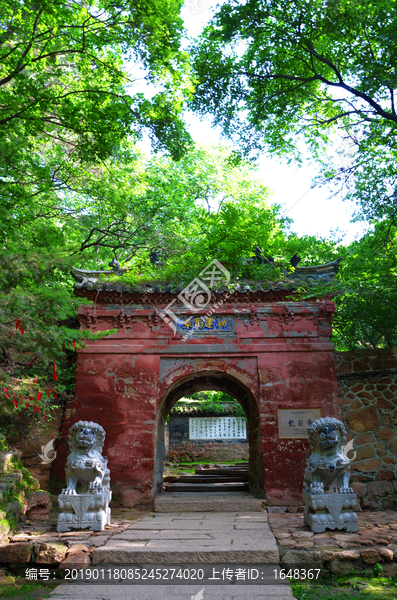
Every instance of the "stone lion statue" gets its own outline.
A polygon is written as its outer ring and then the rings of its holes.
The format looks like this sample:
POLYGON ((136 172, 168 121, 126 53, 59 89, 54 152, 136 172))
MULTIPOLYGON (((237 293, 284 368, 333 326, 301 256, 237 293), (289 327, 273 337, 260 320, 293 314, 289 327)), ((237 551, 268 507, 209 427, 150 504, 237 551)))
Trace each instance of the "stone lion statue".
POLYGON ((341 448, 346 442, 346 430, 344 424, 334 418, 326 417, 316 420, 308 429, 308 437, 312 452, 307 458, 307 466, 304 475, 304 490, 312 494, 320 494, 337 492, 342 493, 353 493, 353 490, 349 487, 350 469, 350 460, 343 452, 341 448))
POLYGON ((66 464, 66 487, 61 493, 72 495, 85 493, 99 491, 104 487, 109 488, 110 482, 110 473, 107 467, 108 458, 101 455, 105 435, 105 431, 101 426, 93 422, 79 421, 72 426, 69 432, 68 439, 70 451, 66 464))

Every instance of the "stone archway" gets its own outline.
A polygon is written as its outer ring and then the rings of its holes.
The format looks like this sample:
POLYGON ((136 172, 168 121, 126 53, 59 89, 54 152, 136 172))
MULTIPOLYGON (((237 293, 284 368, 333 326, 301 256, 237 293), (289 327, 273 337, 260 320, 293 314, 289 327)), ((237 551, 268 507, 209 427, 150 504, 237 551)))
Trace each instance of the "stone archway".
POLYGON ((165 454, 164 433, 166 418, 174 404, 181 398, 198 391, 216 390, 226 392, 240 403, 245 413, 247 420, 249 451, 249 476, 250 492, 263 497, 263 476, 260 431, 260 417, 257 400, 251 390, 240 381, 224 372, 214 371, 207 371, 182 378, 169 388, 162 399, 158 412, 155 442, 153 494, 159 493, 161 489, 165 454))

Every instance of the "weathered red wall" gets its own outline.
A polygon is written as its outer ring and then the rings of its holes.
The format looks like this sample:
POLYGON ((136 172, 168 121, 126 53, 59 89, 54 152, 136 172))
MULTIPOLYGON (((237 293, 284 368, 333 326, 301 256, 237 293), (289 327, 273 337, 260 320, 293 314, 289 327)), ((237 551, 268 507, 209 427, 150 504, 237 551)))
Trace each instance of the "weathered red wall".
POLYGON ((122 308, 99 303, 96 307, 84 306, 80 309, 81 325, 98 331, 118 327, 118 333, 94 342, 87 342, 87 347, 79 351, 76 379, 76 398, 67 406, 62 429, 62 440, 52 472, 52 479, 63 483, 67 448, 66 438, 70 426, 78 420, 91 420, 101 424, 106 432, 104 455, 108 455, 112 488, 126 505, 149 503, 155 493, 153 486, 153 472, 159 469, 159 430, 165 413, 178 398, 178 386, 182 385, 180 395, 187 389, 214 389, 214 383, 221 389, 230 384, 230 389, 226 390, 240 400, 247 413, 251 431, 250 446, 258 439, 258 448, 252 450, 251 465, 262 463, 262 472, 252 470, 261 487, 263 471, 263 495, 270 504, 296 504, 302 502, 302 483, 306 457, 310 449, 307 441, 278 439, 277 412, 278 408, 323 407, 323 415, 341 418, 332 346, 330 342, 332 315, 335 309, 332 302, 299 302, 255 301, 255 293, 238 301, 232 296, 216 313, 235 318, 234 332, 225 337, 221 332, 208 331, 208 335, 183 341, 181 334, 175 334, 158 316, 158 311, 169 303, 168 297, 161 302, 146 295, 132 294, 122 300, 126 303, 122 308))

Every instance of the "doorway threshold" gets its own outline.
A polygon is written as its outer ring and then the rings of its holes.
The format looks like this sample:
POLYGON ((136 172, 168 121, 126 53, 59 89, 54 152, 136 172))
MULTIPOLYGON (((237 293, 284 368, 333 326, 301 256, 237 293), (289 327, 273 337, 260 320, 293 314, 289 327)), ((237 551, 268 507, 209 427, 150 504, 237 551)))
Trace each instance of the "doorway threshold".
POLYGON ((248 492, 237 492, 213 492, 209 493, 201 492, 164 492, 158 495, 154 501, 154 508, 155 512, 174 512, 172 513, 184 512, 261 512, 264 500, 255 495, 248 492))

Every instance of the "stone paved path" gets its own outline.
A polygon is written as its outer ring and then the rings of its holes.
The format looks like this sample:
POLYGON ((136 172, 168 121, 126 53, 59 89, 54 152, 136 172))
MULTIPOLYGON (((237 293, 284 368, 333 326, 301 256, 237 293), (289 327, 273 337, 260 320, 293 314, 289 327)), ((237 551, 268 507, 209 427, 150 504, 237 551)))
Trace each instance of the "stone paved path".
POLYGON ((268 563, 279 564, 279 554, 275 540, 267 522, 267 513, 263 512, 229 513, 199 512, 201 513, 164 513, 146 517, 133 524, 123 532, 115 535, 103 546, 93 550, 93 564, 103 563, 114 564, 143 563, 220 564, 243 564, 268 563))
MULTIPOLYGON (((274 537, 267 523, 267 513, 212 513, 166 513, 146 517, 133 524, 123 532, 112 536, 105 545, 93 550, 93 566, 106 568, 108 564, 117 565, 152 564, 158 566, 204 564, 211 565, 220 563, 232 567, 250 564, 278 565, 279 557, 274 537)), ((267 583, 262 585, 194 585, 81 585, 76 584, 60 586, 50 594, 53 600, 130 600, 190 600, 203 589, 202 600, 291 600, 293 596, 289 584, 273 585, 267 583)))
POLYGON ((52 592, 51 597, 55 600, 180 600, 192 600, 200 590, 204 590, 202 600, 293 600, 292 590, 288 585, 278 586, 267 585, 263 586, 244 586, 240 585, 224 586, 199 586, 195 585, 181 586, 130 586, 120 585, 94 586, 62 585, 52 592))

